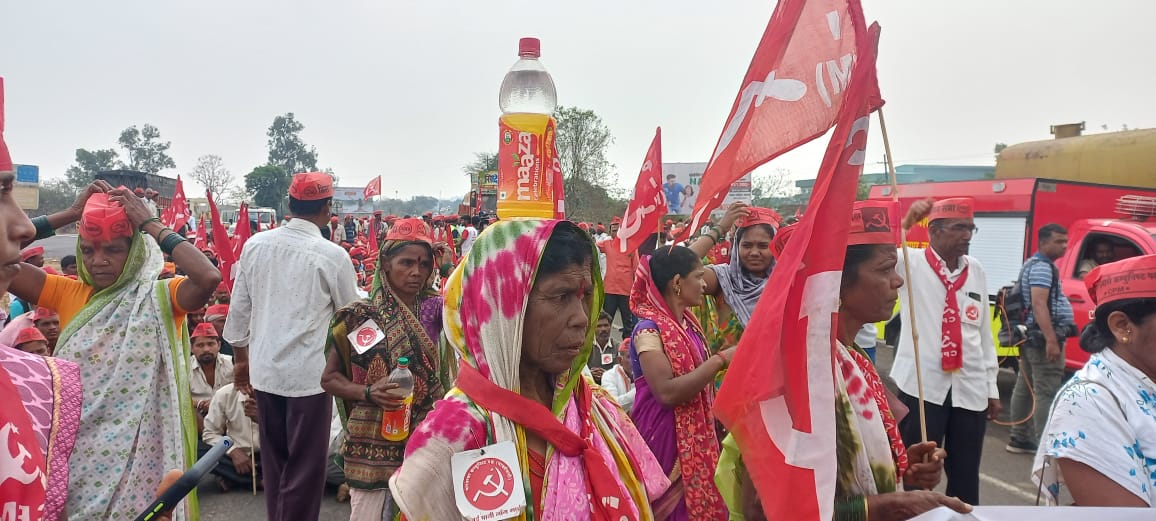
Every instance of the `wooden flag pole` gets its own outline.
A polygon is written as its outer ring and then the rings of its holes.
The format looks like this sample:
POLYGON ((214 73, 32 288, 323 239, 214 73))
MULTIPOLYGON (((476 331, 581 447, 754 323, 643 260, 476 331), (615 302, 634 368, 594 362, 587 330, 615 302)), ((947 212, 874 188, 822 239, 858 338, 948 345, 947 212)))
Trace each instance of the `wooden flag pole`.
MULTIPOLYGON (((918 411, 920 426, 921 438, 923 442, 928 442, 921 366, 919 346, 919 336, 915 320, 913 291, 908 248, 906 237, 906 230, 901 222, 900 233, 904 266, 904 280, 908 298, 907 315, 910 325, 916 374, 918 397, 918 411)), ((898 202, 899 198, 896 173, 889 144, 889 140, 882 107, 877 110, 886 157, 886 161, 893 200, 898 202)))
MULTIPOLYGON (((251 474, 252 492, 253 496, 257 496, 257 469, 255 457, 255 449, 251 447, 250 452, 251 474)), ((256 428, 251 418, 249 419, 250 431, 254 437, 256 434, 256 428)))

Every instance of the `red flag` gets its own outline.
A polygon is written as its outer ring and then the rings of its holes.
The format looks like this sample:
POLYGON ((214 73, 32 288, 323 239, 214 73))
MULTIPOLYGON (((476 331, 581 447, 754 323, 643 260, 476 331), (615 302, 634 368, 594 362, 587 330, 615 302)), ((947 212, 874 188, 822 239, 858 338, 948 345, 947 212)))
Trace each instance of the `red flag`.
POLYGON ((176 182, 176 187, 170 205, 163 210, 161 214, 160 219, 164 225, 174 230, 180 230, 187 223, 190 218, 190 212, 183 187, 182 178, 178 175, 176 182))
POLYGON ((239 209, 236 227, 234 233, 234 259, 239 261, 244 244, 251 237, 251 228, 247 203, 242 202, 239 209))
POLYGON ((667 205, 662 185, 661 130, 659 127, 646 155, 630 201, 616 236, 620 252, 624 253, 638 249, 649 236, 659 228, 662 218, 666 211, 667 205))
POLYGON ((200 251, 204 251, 207 246, 208 246, 207 233, 204 214, 202 214, 199 221, 196 239, 194 245, 200 251))
POLYGON ((210 191, 206 191, 208 203, 210 208, 210 214, 212 226, 213 242, 218 258, 218 268, 231 292, 233 283, 232 267, 236 260, 228 234, 226 227, 222 223, 218 209, 214 201, 210 191))
MULTIPOLYGON (((5 457, 0 467, 3 477, 0 481, 0 497, 4 500, 5 519, 42 519, 44 515, 47 482, 45 452, 41 445, 29 414, 20 398, 19 391, 8 371, 0 365, 0 395, 5 397, 0 403, 0 433, 4 441, 0 449, 5 457)), ((18 370, 17 378, 23 379, 21 374, 27 371, 20 362, 11 365, 18 370)))
POLYGON ((832 519, 837 477, 834 366, 838 298, 846 242, 859 175, 864 161, 868 120, 875 83, 875 45, 879 27, 873 24, 868 35, 861 36, 856 59, 836 129, 831 138, 804 218, 798 225, 767 285, 777 290, 764 293, 753 314, 716 401, 715 414, 734 434, 768 519, 823 521, 832 519))
POLYGON ((782 0, 778 3, 756 50, 711 159, 702 177, 691 225, 680 239, 701 227, 706 216, 721 205, 732 183, 760 165, 822 135, 833 125, 847 87, 857 39, 865 26, 859 0, 782 0))
POLYGON ((0 172, 9 172, 15 169, 8 149, 4 139, 5 115, 4 85, 2 76, 0 79, 0 172))
POLYGON ((276 223, 275 217, 271 212, 269 219, 270 217, 269 230, 277 228, 276 223))
POLYGON ((364 189, 364 199, 368 200, 372 197, 381 194, 381 176, 379 175, 368 183, 364 189))
POLYGON ((554 177, 553 184, 555 207, 555 213, 554 218, 560 220, 566 219, 564 178, 561 166, 560 159, 555 151, 552 163, 552 172, 554 177))

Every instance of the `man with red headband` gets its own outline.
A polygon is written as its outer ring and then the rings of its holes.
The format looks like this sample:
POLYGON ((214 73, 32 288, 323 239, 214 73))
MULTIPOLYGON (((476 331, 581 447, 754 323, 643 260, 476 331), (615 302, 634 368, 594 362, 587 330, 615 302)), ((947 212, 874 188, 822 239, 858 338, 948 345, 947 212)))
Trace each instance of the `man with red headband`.
POLYGON ((334 179, 325 172, 295 174, 289 189, 289 208, 294 217, 288 225, 252 236, 238 263, 224 335, 235 351, 235 385, 246 392, 251 384, 258 402, 260 437, 265 450, 261 452, 268 520, 277 521, 289 519, 318 519, 325 478, 327 452, 332 401, 320 386, 327 332, 334 311, 358 299, 356 277, 348 254, 340 246, 323 238, 320 229, 330 221, 334 179))
MULTIPOLYGON (((913 411, 917 410, 919 393, 911 326, 906 310, 913 310, 919 330, 923 393, 925 400, 927 440, 936 442, 950 454, 944 465, 947 482, 946 493, 973 505, 979 504, 979 471, 987 419, 997 419, 1002 408, 996 381, 998 362, 992 335, 990 305, 985 271, 979 261, 968 254, 970 240, 975 232, 973 199, 951 198, 938 201, 926 200, 913 204, 903 222, 906 229, 928 218, 929 248, 909 250, 910 288, 915 301, 908 301, 908 291, 900 291, 900 305, 904 309, 901 336, 891 373, 900 391, 899 399, 913 411)), ((909 414, 899 423, 904 444, 910 446, 923 441, 918 414, 909 414)), ((900 255, 896 273, 905 278, 904 257, 900 255)), ((872 223, 864 213, 864 227, 872 223)))
POLYGON ((55 351, 61 330, 61 323, 59 314, 48 308, 38 306, 33 317, 33 322, 35 326, 44 336, 48 345, 49 353, 53 353, 55 351))
POLYGON ((190 336, 191 345, 190 378, 190 392, 194 406, 202 416, 208 413, 209 405, 214 393, 225 385, 233 383, 234 377, 234 368, 232 358, 219 352, 218 332, 210 322, 201 322, 190 336))

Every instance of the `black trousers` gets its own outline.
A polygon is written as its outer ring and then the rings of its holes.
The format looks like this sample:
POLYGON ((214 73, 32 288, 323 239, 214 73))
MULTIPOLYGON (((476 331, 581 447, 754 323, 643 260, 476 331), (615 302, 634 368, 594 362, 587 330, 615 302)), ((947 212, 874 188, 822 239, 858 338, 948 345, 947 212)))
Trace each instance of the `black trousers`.
POLYGON ((285 397, 257 390, 256 395, 258 404, 261 468, 265 491, 266 510, 269 521, 315 521, 319 519, 321 503, 325 487, 330 422, 333 399, 326 393, 303 397, 285 397))
POLYGON ((623 339, 629 338, 633 330, 635 323, 635 319, 629 307, 629 296, 625 295, 607 294, 605 296, 603 311, 610 315, 612 324, 616 312, 621 313, 622 323, 622 327, 621 331, 623 339))
MULTIPOLYGON (((948 453, 944 463, 944 473, 947 480, 946 495, 955 497, 972 505, 979 505, 979 474, 987 417, 986 411, 978 412, 952 406, 951 392, 949 390, 943 405, 936 405, 925 401, 925 409, 928 441, 934 441, 948 453)), ((905 445, 909 447, 922 441, 918 411, 918 399, 899 391, 899 398, 911 411, 899 424, 901 436, 905 445)))

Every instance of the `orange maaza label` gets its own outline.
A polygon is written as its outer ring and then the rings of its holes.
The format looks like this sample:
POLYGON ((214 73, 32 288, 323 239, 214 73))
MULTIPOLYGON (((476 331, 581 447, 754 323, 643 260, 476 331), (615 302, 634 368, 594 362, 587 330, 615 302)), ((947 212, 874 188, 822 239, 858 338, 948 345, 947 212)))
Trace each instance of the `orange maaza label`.
POLYGON ((553 218, 555 143, 555 121, 551 116, 540 114, 506 114, 499 119, 500 134, 498 183, 498 213, 500 218, 515 217, 534 217, 553 218))
POLYGON ((403 400, 403 406, 395 411, 383 411, 382 428, 382 434, 385 439, 391 441, 403 441, 409 436, 411 427, 411 413, 412 409, 413 395, 411 394, 403 400))

